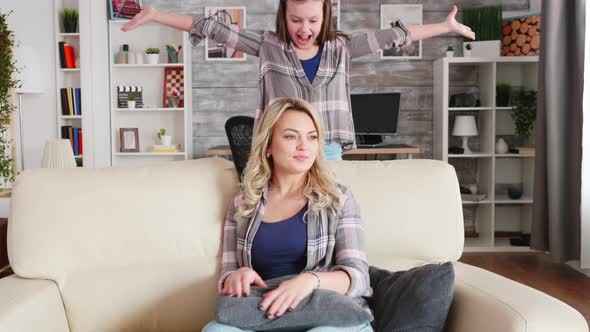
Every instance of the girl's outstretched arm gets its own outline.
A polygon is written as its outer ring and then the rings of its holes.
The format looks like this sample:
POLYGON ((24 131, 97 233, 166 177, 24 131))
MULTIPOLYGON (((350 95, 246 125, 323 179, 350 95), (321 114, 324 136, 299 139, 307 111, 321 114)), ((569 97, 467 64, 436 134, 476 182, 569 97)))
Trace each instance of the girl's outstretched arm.
POLYGON ((131 20, 122 26, 120 30, 126 31, 134 29, 148 22, 155 22, 172 27, 173 28, 184 31, 191 31, 193 24, 193 16, 189 15, 181 15, 161 12, 149 6, 144 6, 141 11, 131 20))
POLYGON ((414 25, 408 25, 406 26, 410 34, 411 38, 415 41, 427 39, 432 37, 451 32, 455 33, 474 40, 475 38, 475 34, 469 27, 457 22, 455 18, 457 11, 457 7, 454 5, 451 12, 444 21, 436 24, 414 25))

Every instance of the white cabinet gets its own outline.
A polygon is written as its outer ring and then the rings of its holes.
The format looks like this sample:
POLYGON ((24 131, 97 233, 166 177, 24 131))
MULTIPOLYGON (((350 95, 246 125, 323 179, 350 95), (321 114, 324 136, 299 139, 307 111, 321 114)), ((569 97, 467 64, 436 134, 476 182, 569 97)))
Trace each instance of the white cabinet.
POLYGON ((111 126, 111 160, 112 166, 139 164, 151 164, 192 158, 192 129, 191 120, 192 98, 191 81, 192 77, 191 62, 191 46, 187 32, 180 31, 161 25, 150 23, 128 32, 121 31, 121 27, 126 21, 110 20, 109 26, 110 100, 111 126), (165 72, 173 68, 176 81, 180 72, 184 76, 182 87, 177 89, 182 93, 183 104, 175 107, 165 104, 168 92, 164 92, 165 72), (132 109, 119 105, 118 86, 141 87, 143 107, 132 109), (121 152, 120 128, 137 128, 139 147, 138 152, 121 152), (163 127, 172 138, 172 144, 181 146, 179 150, 174 152, 153 152, 154 145, 160 145, 157 133, 163 127), (178 63, 169 63, 166 54, 166 44, 182 45, 178 63), (149 64, 145 55, 146 48, 160 48, 159 60, 157 64, 149 64), (135 57, 135 63, 119 63, 118 54, 124 44, 128 45, 127 59, 135 57))
POLYGON ((485 198, 479 198, 463 201, 466 230, 465 250, 528 250, 528 247, 518 247, 510 246, 509 237, 523 233, 529 234, 532 216, 534 167, 534 155, 526 155, 514 153, 497 154, 495 150, 495 145, 499 138, 504 138, 512 146, 523 146, 525 142, 519 142, 515 134, 510 113, 514 111, 511 106, 497 106, 496 101, 496 84, 501 83, 510 84, 513 89, 537 90, 537 78, 538 56, 528 56, 526 57, 459 58, 442 58, 434 62, 434 158, 448 162, 456 168, 460 184, 465 187, 476 183, 479 194, 485 194, 485 198), (471 115, 475 118, 478 135, 469 137, 469 145, 473 154, 449 153, 449 147, 461 147, 461 138, 452 135, 455 118, 459 115, 471 115), (451 107, 451 96, 465 93, 463 101, 470 106, 451 107), (514 186, 522 191, 522 196, 517 199, 508 198, 507 189, 514 186), (472 96, 476 96, 479 103, 472 105, 472 96))

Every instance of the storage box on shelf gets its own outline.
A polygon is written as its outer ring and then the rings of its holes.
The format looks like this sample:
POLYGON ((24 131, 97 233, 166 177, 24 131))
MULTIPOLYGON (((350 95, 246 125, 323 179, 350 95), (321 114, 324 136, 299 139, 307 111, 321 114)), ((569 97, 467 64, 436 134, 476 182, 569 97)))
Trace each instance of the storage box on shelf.
POLYGON ((434 156, 453 165, 457 171, 461 185, 465 192, 470 187, 477 190, 477 195, 463 195, 463 199, 466 236, 465 246, 467 251, 488 250, 529 250, 528 247, 510 245, 509 237, 529 233, 532 215, 534 166, 534 154, 500 153, 496 152, 496 143, 501 137, 511 147, 528 144, 516 136, 510 115, 513 110, 511 103, 498 105, 496 95, 496 84, 501 83, 508 83, 516 90, 536 90, 538 56, 523 57, 460 58, 442 58, 434 62, 434 156), (451 135, 457 115, 471 115, 476 119, 477 135, 469 137, 469 148, 474 152, 466 155, 459 152, 449 153, 449 147, 461 147, 461 137, 451 135), (507 188, 511 188, 511 194, 523 193, 519 198, 509 197, 507 188))
POLYGON ((128 32, 121 31, 121 26, 127 21, 109 21, 109 32, 111 115, 111 129, 112 133, 111 158, 112 166, 139 164, 151 164, 192 158, 192 136, 191 113, 192 105, 191 82, 191 48, 187 33, 156 24, 147 24, 128 32), (138 152, 121 152, 120 128, 137 128, 139 147, 138 152), (168 79, 176 81, 177 90, 183 96, 168 98, 169 91, 164 91, 165 72, 174 71, 168 79), (168 63, 170 59, 166 53, 166 43, 182 47, 178 55, 178 63, 168 63), (156 134, 163 127, 171 137, 171 146, 164 149, 156 134), (128 97, 133 95, 125 91, 119 91, 117 87, 128 87, 132 89, 140 89, 141 93, 135 95, 135 108, 130 108, 128 97), (150 63, 145 50, 149 48, 160 48, 157 64, 150 63), (121 53, 123 45, 128 45, 126 52, 121 53), (182 84, 178 81, 181 73, 184 77, 182 84), (163 152, 152 152, 156 146, 163 152))
POLYGON ((63 14, 65 9, 75 9, 79 11, 79 5, 78 0, 56 0, 54 3, 55 27, 56 71, 56 100, 57 134, 58 138, 63 138, 70 139, 78 166, 82 166, 86 164, 84 161, 83 137, 84 129, 82 107, 85 103, 82 100, 82 96, 81 89, 83 85, 81 58, 80 53, 82 44, 84 43, 82 34, 77 30, 74 32, 66 32, 64 25, 63 14))

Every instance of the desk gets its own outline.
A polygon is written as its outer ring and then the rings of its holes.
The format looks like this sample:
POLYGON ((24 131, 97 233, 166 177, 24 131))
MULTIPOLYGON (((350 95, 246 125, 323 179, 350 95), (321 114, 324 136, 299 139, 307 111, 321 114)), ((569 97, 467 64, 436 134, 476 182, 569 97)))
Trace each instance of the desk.
MULTIPOLYGON (((376 160, 378 156, 387 155, 393 155, 398 157, 397 159, 402 159, 400 157, 404 157, 412 160, 413 154, 420 153, 420 148, 402 144, 391 144, 389 145, 385 145, 368 148, 359 148, 345 151, 342 158, 349 156, 354 157, 350 159, 357 159, 353 156, 364 156, 366 160, 369 155, 373 155, 376 160)), ((231 151, 228 145, 221 145, 219 146, 214 146, 207 151, 207 156, 222 156, 226 157, 231 156, 231 151)))

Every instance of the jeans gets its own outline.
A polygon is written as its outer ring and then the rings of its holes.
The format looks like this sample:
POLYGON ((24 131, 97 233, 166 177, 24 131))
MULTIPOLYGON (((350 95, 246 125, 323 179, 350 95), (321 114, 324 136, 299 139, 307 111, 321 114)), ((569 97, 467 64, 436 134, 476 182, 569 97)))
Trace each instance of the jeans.
POLYGON ((324 153, 326 157, 327 160, 342 160, 342 149, 341 145, 336 143, 331 143, 333 144, 324 144, 324 153))
MULTIPOLYGON (((361 325, 352 327, 338 327, 324 326, 312 328, 307 332, 374 332, 370 323, 366 323, 361 325)), ((254 331, 245 330, 232 326, 219 323, 215 321, 210 321, 202 330, 202 332, 252 332, 254 331)))

